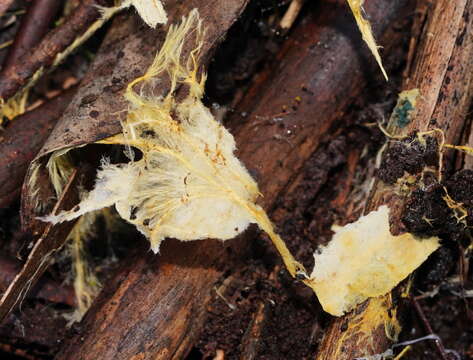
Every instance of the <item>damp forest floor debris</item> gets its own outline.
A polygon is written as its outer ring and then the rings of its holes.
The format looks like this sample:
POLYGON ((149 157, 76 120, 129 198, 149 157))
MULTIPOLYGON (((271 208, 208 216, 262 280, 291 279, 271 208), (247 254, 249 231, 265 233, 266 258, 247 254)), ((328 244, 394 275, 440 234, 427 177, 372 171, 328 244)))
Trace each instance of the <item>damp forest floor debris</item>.
MULTIPOLYGON (((408 199, 401 217, 401 227, 430 249, 415 265, 416 272, 404 271, 393 305, 390 297, 379 297, 367 307, 389 302, 388 320, 380 320, 393 345, 378 354, 364 354, 360 359, 473 359, 473 268, 469 266, 473 251, 473 169, 456 170, 470 148, 441 144, 439 136, 412 134, 390 139, 384 126, 391 117, 400 129, 408 125, 419 95, 415 89, 400 96, 415 13, 407 6, 389 28, 387 38, 399 39, 395 46, 384 44, 376 20, 370 24, 376 7, 368 1, 335 1, 325 5, 295 0, 299 9, 288 30, 278 28, 292 1, 251 0, 225 37, 211 55, 205 88, 200 88, 203 73, 193 59, 184 64, 174 89, 157 100, 172 118, 179 118, 186 109, 166 103, 175 93, 179 103, 196 101, 211 123, 228 128, 230 133, 243 122, 254 121, 251 131, 268 132, 270 139, 290 153, 295 148, 299 129, 290 118, 303 112, 321 94, 303 81, 283 105, 277 102, 270 117, 251 112, 274 85, 280 93, 292 94, 294 89, 270 81, 292 46, 299 43, 310 53, 331 53, 333 44, 355 48, 360 73, 365 74, 362 90, 351 89, 357 95, 344 101, 326 128, 313 130, 325 133, 297 170, 280 160, 280 168, 293 173, 272 202, 262 197, 262 204, 272 204, 265 219, 284 240, 288 250, 307 272, 286 268, 270 238, 254 224, 223 248, 224 262, 214 262, 221 273, 206 296, 204 307, 195 312, 196 330, 184 336, 182 348, 173 343, 179 334, 165 335, 180 360, 223 359, 317 359, 325 336, 333 320, 324 304, 327 300, 307 286, 314 263, 340 228, 366 215, 364 205, 374 181, 380 181, 408 199), (317 26, 319 9, 351 23, 323 32, 317 26), (435 169, 442 159, 446 165, 440 179, 435 169), (297 30, 304 27, 319 35, 315 36, 297 30), (439 348, 447 350, 447 358, 443 358, 439 348), (387 141, 390 146, 379 160, 387 141), (187 83, 196 88, 183 91, 187 83), (313 43, 305 48, 307 38, 313 43)), ((134 226, 120 219, 120 210, 93 205, 87 218, 81 218, 39 282, 19 302, 20 306, 0 323, 0 359, 66 359, 65 345, 91 327, 86 309, 102 305, 94 302, 103 286, 108 293, 137 257, 149 250, 147 227, 151 221, 140 212, 146 199, 125 209, 128 222, 140 220, 141 235, 134 226)), ((120 17, 100 29, 50 73, 44 75, 27 93, 26 111, 33 111, 65 90, 82 82, 108 30, 128 16, 136 16, 136 28, 149 30, 137 14, 158 31, 164 22, 180 23, 168 5, 180 6, 175 0, 123 1, 120 17)), ((30 229, 23 227, 20 212, 25 209, 18 191, 10 205, 0 210, 0 297, 5 291, 29 255, 42 222, 34 222, 30 229)), ((84 200, 93 187, 102 159, 107 158, 105 167, 120 169, 122 164, 143 161, 143 152, 130 150, 128 139, 109 138, 104 125, 102 145, 88 145, 70 152, 67 159, 76 164, 94 164, 82 172, 79 196, 84 200)), ((14 0, 10 9, 0 14, 0 64, 6 56, 13 36, 28 9, 28 1, 14 0)), ((134 69, 127 80, 116 77, 103 93, 115 95, 146 72, 147 67, 134 69)), ((61 6, 49 28, 61 26, 77 1, 67 1, 67 6, 61 6)), ((218 234, 213 237, 232 238, 255 220, 243 217, 232 225, 230 234, 218 234)), ((179 68, 181 50, 186 51, 184 41, 202 35, 194 23, 171 61, 179 68)), ((258 167, 236 169, 249 178, 246 185, 257 186, 262 176, 258 167)), ((330 68, 337 54, 332 54, 320 65, 322 77, 336 76, 337 69, 330 68)), ((136 102, 147 102, 150 98, 140 97, 154 81, 150 79, 133 87, 136 102)), ((55 164, 59 189, 68 181, 68 163, 55 164)), ((200 209, 198 233, 210 234, 206 209, 200 209)), ((363 297, 328 311, 339 316, 367 298, 363 297)), ((87 108, 97 100, 90 97, 70 105, 87 108)), ((132 358, 126 340, 122 340, 121 357, 132 358)), ((156 237, 153 250, 158 251, 161 239, 177 233, 172 231, 156 237)), ((54 199, 61 195, 52 188, 39 195, 54 199)), ((96 1, 102 10, 120 2, 96 1)), ((155 137, 155 129, 144 129, 140 137, 155 137)), ((130 327, 130 338, 148 336, 130 327)), ((156 275, 152 267, 141 274, 145 278, 156 275)), ((259 194, 256 186, 249 196, 251 204, 259 194)), ((184 190, 193 179, 191 173, 184 177, 184 190)), ((93 108, 88 115, 93 118, 104 116, 93 108)), ((382 292, 381 296, 400 281, 395 279, 382 292)), ((468 144, 468 134, 463 134, 459 146, 468 144)), ((46 204, 40 215, 48 216, 51 210, 46 204)), ((89 210, 76 207, 67 209, 71 213, 89 210)), ((146 358, 147 348, 133 356, 146 358)), ((150 349, 158 339, 149 334, 150 349)), ((390 263, 382 272, 397 271, 390 263)), ((337 269, 330 269, 328 287, 337 269)), ((116 308, 125 311, 127 298, 116 308)), ((216 147, 214 156, 226 160, 216 147)), ((97 71, 97 78, 108 72, 102 68, 97 71)), ((332 19, 328 18, 322 27, 329 27, 332 19)), ((121 125, 127 127, 126 117, 121 117, 121 125)), ((8 129, 14 118, 2 124, 8 129)), ((162 351, 160 359, 172 358, 162 351)), ((38 171, 37 182, 45 182, 38 171)), ((166 274, 166 269, 167 263, 158 271, 166 274)), ((100 194, 98 201, 109 200, 100 194)), ((338 296, 323 290, 328 297, 338 296)), ((364 264, 351 262, 361 269, 364 264)), ((238 142, 235 155, 240 156, 238 142)), ((139 175, 149 169, 138 169, 139 175)))

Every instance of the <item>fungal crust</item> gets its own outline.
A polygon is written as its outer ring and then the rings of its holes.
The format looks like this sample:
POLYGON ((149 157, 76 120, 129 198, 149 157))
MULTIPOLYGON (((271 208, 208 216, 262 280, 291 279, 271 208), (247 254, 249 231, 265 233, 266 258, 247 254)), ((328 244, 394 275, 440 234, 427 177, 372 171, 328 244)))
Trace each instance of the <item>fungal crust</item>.
POLYGON ((420 240, 410 233, 394 236, 390 233, 389 224, 389 208, 383 204, 378 210, 374 211, 352 223, 335 229, 335 233, 331 241, 321 252, 314 255, 315 260, 314 269, 311 276, 313 287, 324 310, 332 315, 340 316, 349 311, 367 299, 381 296, 387 293, 425 261, 429 255, 439 247, 439 239, 435 237, 420 240))

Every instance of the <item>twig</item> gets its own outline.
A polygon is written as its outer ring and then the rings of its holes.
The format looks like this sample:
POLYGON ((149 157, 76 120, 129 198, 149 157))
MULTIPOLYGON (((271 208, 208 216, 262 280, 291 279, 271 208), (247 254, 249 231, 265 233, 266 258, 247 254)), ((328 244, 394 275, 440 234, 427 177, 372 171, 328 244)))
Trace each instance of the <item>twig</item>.
POLYGON ((91 36, 113 13, 107 13, 107 18, 101 19, 97 5, 104 5, 107 0, 85 0, 60 26, 49 32, 35 48, 24 56, 0 76, 0 98, 5 104, 8 99, 13 97, 21 91, 30 87, 38 80, 44 71, 58 65, 66 56, 91 36))
MULTIPOLYGON (((411 297, 411 301, 417 313, 423 324, 429 335, 434 335, 434 333, 429 321, 425 315, 419 303, 415 297, 411 297)), ((450 360, 450 358, 446 352, 444 347, 443 344, 440 339, 434 339, 435 346, 442 360, 450 360)))
POLYGON ((292 0, 292 1, 282 19, 281 20, 280 25, 281 29, 286 31, 290 29, 292 26, 297 17, 301 10, 304 3, 304 0, 292 0))
MULTIPOLYGON (((36 242, 20 272, 15 277, 1 297, 0 302, 0 322, 19 304, 20 304, 30 289, 41 276, 49 265, 56 252, 58 252, 64 244, 67 237, 75 222, 54 225, 50 224, 45 226, 41 238, 36 242)), ((78 202, 78 194, 70 189, 77 188, 81 175, 85 174, 85 167, 80 167, 72 172, 67 183, 52 212, 56 213, 78 202)))
POLYGON ((258 345, 261 340, 261 336, 263 329, 267 322, 267 305, 265 301, 261 301, 258 306, 256 312, 252 314, 252 319, 246 331, 242 338, 240 346, 241 350, 240 359, 249 360, 253 360, 258 358, 258 345))
POLYGON ((2 69, 2 73, 7 71, 23 55, 38 43, 48 31, 50 23, 54 18, 61 4, 61 0, 35 0, 29 7, 26 14, 23 18, 20 26, 14 40, 13 44, 8 53, 4 61, 2 69))

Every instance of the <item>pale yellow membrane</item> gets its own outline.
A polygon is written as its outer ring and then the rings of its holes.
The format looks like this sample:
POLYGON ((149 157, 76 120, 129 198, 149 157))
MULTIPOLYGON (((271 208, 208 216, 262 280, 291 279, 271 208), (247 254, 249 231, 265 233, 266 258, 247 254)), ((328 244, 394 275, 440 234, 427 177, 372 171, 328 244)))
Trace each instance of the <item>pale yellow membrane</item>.
POLYGON ((204 91, 205 75, 200 72, 198 67, 200 50, 204 40, 204 30, 197 10, 193 10, 178 26, 171 26, 163 46, 150 67, 143 76, 130 83, 126 92, 131 108, 123 124, 123 133, 100 143, 127 145, 131 161, 126 164, 112 165, 105 161, 98 172, 95 187, 84 199, 76 210, 48 216, 46 220, 56 223, 73 219, 88 212, 114 205, 122 218, 135 225, 150 241, 152 250, 158 252, 163 239, 170 237, 185 241, 212 238, 224 240, 231 239, 246 229, 250 223, 257 223, 267 233, 278 249, 291 275, 304 272, 302 266, 295 261, 282 240, 275 232, 273 226, 262 208, 255 203, 259 193, 257 185, 243 165, 234 154, 236 146, 233 136, 217 121, 201 101, 204 91), (170 82, 170 89, 165 97, 145 96, 141 87, 168 75, 170 82), (175 90, 182 85, 187 86, 189 93, 186 99, 178 101, 174 98, 175 90), (188 41, 195 46, 183 62, 183 49, 188 41), (132 148, 139 149, 143 156, 139 161, 134 161, 132 148))
POLYGON ((386 80, 388 80, 387 74, 383 66, 380 54, 379 55, 378 47, 374 38, 370 24, 364 17, 362 7, 364 0, 347 0, 348 3, 354 16, 363 39, 369 48, 376 60, 386 80))
POLYGON ((369 298, 376 297, 386 294, 427 259, 429 255, 439 247, 439 239, 435 237, 424 239, 419 239, 409 233, 396 236, 391 235, 389 227, 389 210, 387 206, 381 206, 378 210, 372 212, 353 223, 335 229, 335 233, 330 243, 322 249, 321 253, 314 255, 315 260, 314 269, 311 276, 312 285, 324 310, 332 315, 341 316, 369 298))

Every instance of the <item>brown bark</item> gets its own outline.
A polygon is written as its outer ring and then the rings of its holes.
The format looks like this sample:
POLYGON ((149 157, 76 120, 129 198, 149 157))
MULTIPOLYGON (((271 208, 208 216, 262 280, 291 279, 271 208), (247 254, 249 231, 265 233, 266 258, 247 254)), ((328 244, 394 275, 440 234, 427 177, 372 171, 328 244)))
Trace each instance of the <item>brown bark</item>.
POLYGON ((0 16, 4 15, 5 13, 13 2, 15 0, 5 0, 1 2, 0 3, 0 16))
MULTIPOLYGON (((246 119, 236 115, 231 121, 242 161, 255 173, 265 197, 262 202, 268 210, 274 205, 274 201, 314 150, 330 126, 347 107, 350 99, 361 92, 368 78, 360 70, 369 56, 367 52, 358 52, 363 46, 358 39, 347 38, 345 34, 358 33, 343 1, 323 4, 315 17, 303 22, 283 47, 276 60, 279 65, 271 73, 271 84, 263 82, 251 88, 237 111, 249 111, 251 122, 239 124, 246 119), (286 126, 283 130, 271 120, 285 108, 289 111, 283 115, 286 126), (322 45, 314 51, 310 50, 319 40, 322 45), (324 27, 316 24, 328 22, 335 25, 324 27)), ((129 263, 118 272, 113 280, 108 283, 101 295, 84 319, 81 332, 67 341, 57 359, 92 359, 100 352, 102 359, 155 358, 162 359, 181 358, 187 353, 197 338, 204 322, 206 309, 214 283, 238 261, 243 261, 247 248, 243 238, 224 243, 208 240, 191 243, 180 243, 171 239, 165 242, 159 256, 149 254, 146 244, 129 263)), ((393 34, 385 30, 406 6, 407 1, 365 1, 365 7, 376 24, 378 34, 390 34, 382 43, 389 43, 393 34)), ((373 73, 377 73, 373 64, 373 73)))
POLYGON ((49 32, 35 48, 6 69, 0 76, 0 97, 5 102, 16 94, 27 85, 32 85, 29 82, 38 71, 50 68, 56 59, 58 54, 64 51, 73 43, 75 39, 82 35, 99 16, 99 12, 95 5, 106 5, 107 1, 89 0, 85 0, 61 25, 49 32))
MULTIPOLYGON (((51 21, 54 19, 61 4, 61 1, 57 0, 38 0, 30 4, 26 14, 22 19, 21 24, 16 35, 13 43, 4 61, 2 68, 2 73, 7 72, 10 67, 14 65, 19 58, 36 46, 49 29, 51 21)), ((0 73, 0 79, 2 76, 0 73)))
POLYGON ((3 139, 0 143, 0 152, 2 156, 0 160, 0 208, 7 207, 19 196, 24 177, 31 161, 36 155, 50 134, 56 123, 72 99, 77 89, 75 87, 65 90, 61 94, 38 107, 26 113, 21 115, 10 124, 1 135, 3 139))
MULTIPOLYGON (((473 43, 472 28, 473 2, 466 0, 446 1, 435 1, 427 12, 425 21, 419 42, 414 42, 416 49, 409 52, 415 54, 408 76, 403 86, 404 90, 419 88, 422 97, 417 105, 413 119, 405 128, 401 129, 393 123, 387 127, 392 135, 405 135, 414 131, 424 132, 435 128, 443 130, 447 143, 458 144, 467 123, 465 117, 472 103, 472 93, 473 89, 471 68, 473 60, 473 43)), ((363 315, 369 301, 348 314, 333 321, 324 338, 317 357, 318 360, 333 359, 351 359, 383 352, 391 345, 391 340, 386 337, 382 321, 370 329, 371 334, 366 341, 360 341, 359 328, 352 323, 356 316, 363 315)), ((389 186, 378 179, 366 203, 366 213, 385 203, 391 210, 390 218, 391 230, 397 233, 405 231, 400 219, 406 198, 398 194, 393 186, 389 186)))

